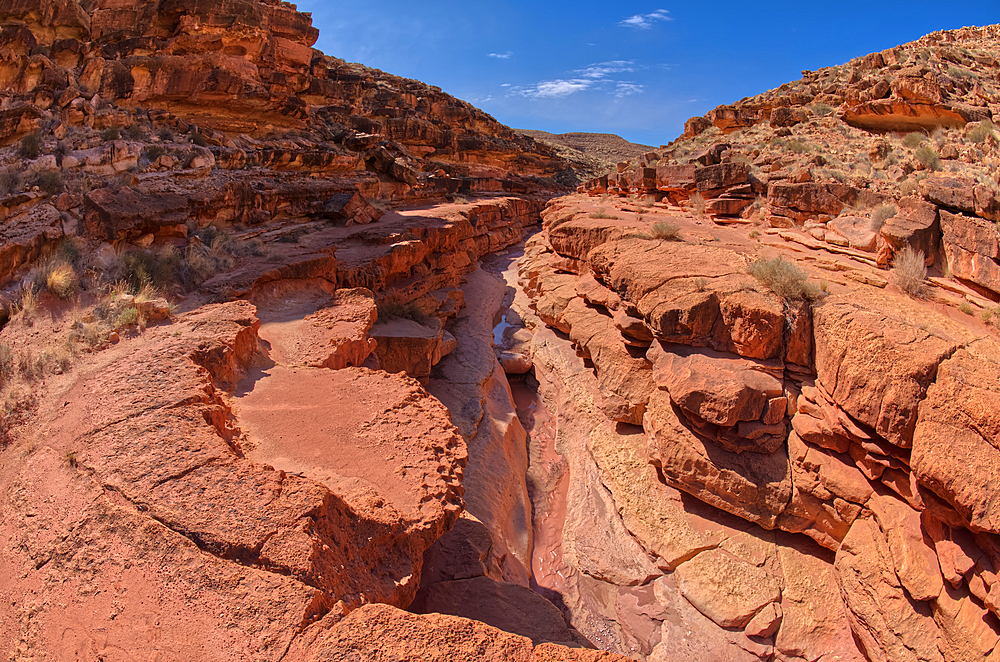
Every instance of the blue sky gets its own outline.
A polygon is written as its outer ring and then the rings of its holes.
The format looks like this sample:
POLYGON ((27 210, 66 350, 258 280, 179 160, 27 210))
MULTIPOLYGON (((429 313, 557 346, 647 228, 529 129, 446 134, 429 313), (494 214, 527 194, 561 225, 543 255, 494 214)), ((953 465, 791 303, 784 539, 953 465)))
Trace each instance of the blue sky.
POLYGON ((509 126, 560 133, 574 131, 617 133, 632 141, 657 146, 676 138, 688 118, 801 77, 801 71, 844 63, 852 58, 910 41, 934 30, 1000 23, 1000 0, 953 0, 949 2, 871 2, 846 6, 825 2, 661 2, 557 2, 510 0, 495 2, 423 2, 388 0, 334 4, 327 0, 298 0, 299 11, 311 12, 321 35, 316 46, 328 54, 441 87, 444 91, 469 101, 509 126))

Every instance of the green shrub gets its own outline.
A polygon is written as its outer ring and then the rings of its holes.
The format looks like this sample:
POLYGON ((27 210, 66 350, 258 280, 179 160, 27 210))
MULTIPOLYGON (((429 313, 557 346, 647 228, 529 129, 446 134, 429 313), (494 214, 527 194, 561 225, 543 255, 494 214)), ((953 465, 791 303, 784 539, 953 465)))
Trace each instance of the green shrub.
POLYGON ((680 228, 675 224, 665 221, 660 221, 653 224, 652 229, 652 236, 655 238, 670 241, 680 241, 680 228))
POLYGON ((974 310, 971 304, 967 301, 962 301, 958 309, 963 313, 970 316, 974 315, 974 310))
POLYGON ((118 140, 121 136, 120 130, 116 127, 111 127, 104 130, 101 134, 101 136, 104 141, 111 141, 118 140))
POLYGON ((160 128, 157 135, 163 141, 169 142, 173 142, 175 138, 173 131, 168 127, 165 126, 160 128))
POLYGON ((122 329, 137 324, 139 320, 139 313, 138 308, 133 305, 131 305, 120 311, 115 321, 114 326, 117 329, 122 329))
POLYGON ((38 157, 41 151, 42 143, 42 138, 40 133, 36 132, 27 135, 22 139, 18 153, 20 157, 27 159, 33 159, 38 157))
POLYGON ((14 358, 11 349, 6 345, 0 344, 0 389, 12 379, 14 371, 14 358))
POLYGON ((203 134, 199 132, 194 132, 191 137, 191 143, 201 147, 208 147, 209 143, 208 139, 203 134))
POLYGON ((924 134, 917 132, 912 132, 905 135, 902 140, 903 145, 911 149, 920 146, 925 141, 926 137, 924 134))
POLYGON ((815 289, 807 282, 808 276, 801 268, 779 256, 773 259, 759 258, 748 265, 747 272, 765 287, 784 299, 790 300, 799 299, 812 299, 816 297, 815 289))
POLYGON ((617 219, 618 217, 608 214, 603 208, 599 208, 599 209, 589 215, 592 219, 617 219))
POLYGON ((917 149, 914 155, 917 161, 930 170, 935 171, 939 170, 941 166, 940 162, 940 158, 936 150, 931 145, 923 145, 917 149))
POLYGON ((909 294, 916 296, 920 293, 926 274, 925 256, 922 251, 915 251, 912 247, 908 246, 895 255, 891 276, 893 282, 901 289, 909 294))

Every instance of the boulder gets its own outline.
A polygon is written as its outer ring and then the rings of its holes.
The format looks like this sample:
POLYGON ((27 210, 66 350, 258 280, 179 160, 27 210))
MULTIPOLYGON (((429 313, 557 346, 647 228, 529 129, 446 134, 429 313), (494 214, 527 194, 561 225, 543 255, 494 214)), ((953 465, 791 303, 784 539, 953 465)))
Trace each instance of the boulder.
MULTIPOLYGON (((878 233, 872 230, 870 224, 870 219, 854 216, 840 216, 828 222, 827 227, 835 231, 847 241, 846 245, 856 250, 871 252, 875 251, 878 233)), ((826 241, 830 243, 836 243, 831 241, 828 235, 826 241)))
POLYGON ((703 552, 678 567, 676 574, 681 594, 703 614, 722 628, 743 628, 764 607, 779 600, 781 595, 778 581, 765 570, 737 558, 722 550, 717 549, 703 552))
POLYGON ((901 199, 899 203, 899 212, 885 222, 880 231, 880 240, 888 245, 891 255, 908 247, 923 254, 927 265, 933 264, 938 248, 940 233, 937 209, 930 204, 911 197, 901 199))
POLYGON ((906 309, 884 312, 878 307, 868 308, 865 299, 854 295, 832 295, 813 310, 817 380, 836 404, 854 419, 870 427, 881 436, 896 445, 907 448, 912 445, 913 432, 917 419, 917 407, 935 376, 939 364, 957 349, 957 342, 928 332, 907 317, 906 309))
POLYGON ((836 555, 835 568, 841 593, 848 609, 848 617, 861 649, 871 662, 944 662, 943 657, 936 644, 938 631, 928 607, 908 600, 895 572, 890 549, 877 523, 871 519, 858 519, 852 526, 836 555))
POLYGON ((782 107, 778 107, 771 110, 769 123, 772 128, 790 127, 805 121, 809 118, 804 109, 798 108, 782 107))
POLYGON ((937 173, 920 181, 918 189, 921 195, 928 201, 937 205, 964 212, 975 213, 976 209, 974 190, 975 182, 965 178, 937 173))
POLYGON ((927 396, 920 404, 913 446, 912 461, 913 472, 919 482, 950 504, 973 531, 985 531, 996 534, 1000 533, 1000 498, 991 486, 1000 467, 1000 347, 992 339, 985 339, 957 351, 938 368, 936 381, 927 389, 927 396))
POLYGON ((380 367, 388 372, 402 372, 419 380, 425 380, 429 378, 431 370, 454 345, 445 342, 443 329, 439 324, 432 327, 407 318, 397 317, 378 321, 371 329, 370 334, 376 342, 375 352, 378 358, 380 367))
POLYGON ((767 528, 774 528, 792 493, 792 482, 787 453, 782 448, 771 454, 751 453, 734 453, 723 449, 685 426, 674 411, 669 395, 663 390, 652 393, 643 423, 646 434, 646 448, 649 460, 659 471, 667 485, 688 493, 709 504, 767 528))

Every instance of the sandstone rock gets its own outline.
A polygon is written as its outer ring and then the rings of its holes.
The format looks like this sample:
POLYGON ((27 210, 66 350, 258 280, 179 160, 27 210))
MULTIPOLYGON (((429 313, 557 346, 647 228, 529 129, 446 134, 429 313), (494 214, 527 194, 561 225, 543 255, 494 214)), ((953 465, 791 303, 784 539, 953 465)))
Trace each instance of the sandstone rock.
POLYGON ((371 328, 371 334, 376 343, 375 352, 378 357, 380 367, 389 372, 403 372, 419 380, 425 380, 430 377, 431 368, 441 359, 443 330, 440 326, 434 328, 406 318, 390 318, 385 320, 381 320, 371 328))
POLYGON ((695 178, 699 192, 711 191, 746 183, 749 170, 746 163, 722 163, 720 164, 700 168, 695 171, 695 178))
POLYGON ((866 658, 858 649, 838 586, 831 553, 817 548, 801 536, 779 533, 777 549, 784 579, 781 603, 781 622, 775 641, 775 650, 784 656, 792 659, 833 661, 838 660, 860 662, 866 658))
POLYGON ((642 239, 626 239, 601 245, 590 254, 590 260, 599 279, 637 307, 655 336, 661 340, 734 352, 752 358, 770 359, 781 355, 783 341, 784 313, 779 301, 771 294, 744 291, 743 262, 735 253, 720 249, 669 242, 658 242, 654 247, 642 239), (708 280, 708 287, 699 287, 698 278, 708 280))
MULTIPOLYGON (((878 234, 870 229, 870 223, 869 219, 852 216, 840 216, 829 221, 828 226, 844 237, 850 248, 867 252, 874 252, 878 234)), ((828 242, 833 243, 827 238, 828 242)))
POLYGON ((654 587, 655 596, 667 612, 676 616, 666 618, 661 627, 661 640, 646 659, 650 662, 682 662, 703 657, 708 650, 718 659, 730 662, 754 662, 760 659, 758 655, 747 650, 751 643, 746 637, 739 633, 732 633, 722 630, 699 612, 682 597, 674 579, 668 576, 655 580, 654 587))
POLYGON ((719 626, 725 628, 743 628, 763 607, 780 599, 781 594, 778 582, 765 571, 744 561, 735 558, 720 549, 702 552, 676 569, 680 591, 689 602, 719 626))
POLYGON ((843 114, 843 121, 852 126, 869 131, 881 133, 893 131, 899 132, 930 131, 940 127, 952 128, 965 126, 967 120, 960 111, 946 104, 930 104, 893 98, 869 101, 848 107, 843 114))
POLYGON ((874 521, 860 518, 853 525, 837 554, 835 566, 842 595, 848 608, 848 618, 862 650, 868 659, 880 661, 915 660, 941 662, 943 658, 936 645, 937 629, 928 609, 908 600, 893 570, 891 554, 882 532, 874 521))
POLYGON ((974 193, 974 182, 965 178, 940 174, 935 174, 919 182, 919 193, 928 201, 940 206, 975 214, 976 208, 974 193))
POLYGON ((632 353, 621 340, 621 335, 615 327, 612 319, 587 306, 581 298, 574 298, 569 304, 563 316, 564 323, 568 325, 570 338, 594 364, 604 402, 603 409, 609 419, 634 424, 641 423, 649 395, 653 388, 650 364, 640 352, 632 353))
POLYGON ((1000 502, 991 486, 1000 458, 997 442, 1000 437, 1000 387, 999 347, 991 340, 983 340, 956 352, 939 367, 936 381, 928 388, 927 397, 920 404, 912 458, 913 472, 920 484, 927 487, 951 505, 972 530, 1000 533, 1000 502))
POLYGON ((790 502, 778 520, 778 527, 788 532, 803 532, 828 549, 836 550, 874 491, 864 476, 854 465, 850 458, 808 445, 793 432, 788 438, 788 450, 792 473, 793 493, 790 502))
POLYGON ((811 214, 824 213, 833 216, 839 215, 845 206, 853 204, 857 199, 858 191, 847 185, 830 183, 786 183, 776 182, 768 185, 768 202, 774 206, 791 209, 802 214, 811 214))
POLYGON ((422 659, 432 662, 448 662, 461 659, 475 659, 487 662, 614 662, 625 658, 600 651, 577 651, 549 644, 533 647, 530 639, 503 631, 477 621, 441 614, 410 614, 386 605, 371 604, 356 610, 328 630, 318 630, 319 623, 308 635, 313 644, 300 653, 303 659, 312 662, 333 662, 346 659, 344 655, 351 653, 376 662, 405 659, 416 653, 422 659))
POLYGON ((299 319, 294 312, 287 314, 276 313, 274 323, 282 325, 280 332, 267 338, 271 345, 271 358, 277 362, 286 365, 330 368, 335 369, 362 365, 375 348, 377 342, 368 336, 377 316, 374 299, 371 291, 363 288, 336 290, 325 303, 331 304, 299 319))
POLYGON ((886 537, 897 575, 903 587, 911 598, 918 601, 926 601, 936 599, 943 589, 943 583, 934 549, 924 537, 920 520, 920 513, 892 497, 878 496, 868 503, 879 525, 886 537))
POLYGON ((730 427, 741 421, 752 421, 760 419, 769 400, 783 394, 782 385, 777 379, 754 366, 752 361, 728 360, 718 355, 712 357, 706 353, 687 351, 682 347, 668 349, 657 342, 649 354, 654 364, 653 376, 657 386, 667 390, 672 401, 681 408, 708 422, 730 427))
POLYGON ((729 452, 689 430, 674 413, 669 396, 664 390, 652 393, 644 421, 649 461, 658 468, 666 483, 707 503, 769 529, 775 527, 778 517, 791 497, 792 485, 787 455, 782 448, 771 454, 729 452))
POLYGON ((933 603, 934 618, 940 630, 939 647, 947 659, 962 660, 977 660, 990 659, 1000 641, 1000 620, 979 606, 972 598, 967 591, 946 585, 942 592, 933 603))
POLYGON ((576 641, 557 607, 537 593, 525 587, 497 582, 487 577, 441 582, 428 586, 419 593, 410 608, 414 612, 423 614, 436 613, 475 619, 504 631, 527 637, 535 644, 546 642, 571 642, 576 641))
MULTIPOLYGON (((988 259, 1000 258, 1000 245, 998 245, 998 233, 995 223, 973 216, 957 214, 942 210, 940 214, 940 224, 943 235, 941 240, 947 244, 952 244, 970 253, 978 254, 988 259)), ((960 272, 955 274, 960 277, 967 277, 960 272)))
POLYGON ((911 198, 903 198, 899 203, 899 210, 897 214, 886 221, 880 231, 880 236, 889 246, 893 254, 907 247, 923 254, 928 265, 933 263, 938 247, 940 234, 937 210, 933 205, 911 198))
POLYGON ((867 308, 858 298, 833 295, 814 308, 813 314, 815 333, 817 379, 837 404, 853 418, 875 430, 878 434, 895 444, 904 447, 910 447, 917 418, 916 406, 935 376, 939 363, 958 349, 955 342, 929 333, 909 322, 905 316, 867 308))
POLYGON ((804 110, 784 107, 771 109, 770 118, 770 126, 776 128, 793 126, 807 120, 808 118, 804 110))

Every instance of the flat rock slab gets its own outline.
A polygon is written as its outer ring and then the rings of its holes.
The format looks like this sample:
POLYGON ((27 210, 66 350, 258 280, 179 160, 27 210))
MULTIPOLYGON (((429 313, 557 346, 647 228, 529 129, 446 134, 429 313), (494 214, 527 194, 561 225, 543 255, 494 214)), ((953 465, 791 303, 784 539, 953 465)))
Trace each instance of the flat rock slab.
POLYGON ((766 605, 778 601, 781 595, 778 581, 765 570, 740 559, 720 549, 704 551, 677 569, 680 590, 686 599, 702 613, 722 628, 743 628, 766 605))
POLYGON ((461 506, 460 480, 467 456, 464 442, 452 424, 447 409, 410 378, 357 367, 334 371, 276 366, 235 394, 240 423, 249 438, 248 458, 294 474, 306 475, 346 498, 359 493, 377 494, 414 524, 421 527, 439 518, 443 510, 453 509, 456 515, 461 506))
POLYGON ((260 336, 270 344, 270 358, 280 364, 338 369, 361 365, 375 348, 375 341, 368 336, 377 316, 374 298, 370 290, 364 288, 338 289, 330 297, 324 293, 301 292, 273 298, 260 306, 259 315, 262 322, 260 336))

